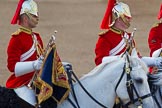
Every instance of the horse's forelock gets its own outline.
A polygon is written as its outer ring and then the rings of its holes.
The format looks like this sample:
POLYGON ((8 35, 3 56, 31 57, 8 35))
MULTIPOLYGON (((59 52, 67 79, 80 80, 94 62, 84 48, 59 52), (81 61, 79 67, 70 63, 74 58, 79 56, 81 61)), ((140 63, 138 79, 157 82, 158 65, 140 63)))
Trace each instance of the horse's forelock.
POLYGON ((141 59, 136 57, 132 57, 131 62, 133 66, 134 64, 134 67, 144 68, 143 69, 146 73, 147 74, 148 73, 148 69, 146 65, 141 59))
POLYGON ((146 77, 148 72, 147 71, 147 67, 146 66, 139 58, 135 57, 131 57, 130 60, 130 64, 132 68, 132 73, 131 71, 132 77, 137 83, 141 83, 140 82, 142 83, 145 78, 148 78, 146 77), (143 73, 144 72, 146 73, 143 73))

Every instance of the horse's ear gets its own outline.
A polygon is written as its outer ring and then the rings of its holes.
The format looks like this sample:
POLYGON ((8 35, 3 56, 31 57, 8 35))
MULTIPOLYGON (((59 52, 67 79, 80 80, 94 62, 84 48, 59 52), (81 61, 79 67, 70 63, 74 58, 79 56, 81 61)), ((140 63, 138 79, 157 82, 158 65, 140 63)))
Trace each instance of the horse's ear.
POLYGON ((139 57, 138 56, 136 48, 133 48, 131 54, 131 56, 135 57, 139 57))
POLYGON ((160 48, 156 50, 152 53, 152 57, 157 57, 161 56, 162 48, 160 48))

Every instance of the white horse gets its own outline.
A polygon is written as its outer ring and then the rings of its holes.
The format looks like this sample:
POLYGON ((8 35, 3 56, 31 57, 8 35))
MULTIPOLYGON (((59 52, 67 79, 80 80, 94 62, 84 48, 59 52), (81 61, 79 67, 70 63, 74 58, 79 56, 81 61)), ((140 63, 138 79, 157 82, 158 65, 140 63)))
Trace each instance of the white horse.
MULTIPOLYGON (((118 96, 125 107, 134 108, 136 107, 141 108, 157 108, 155 107, 154 106, 154 102, 151 96, 149 87, 147 81, 147 68, 143 62, 136 56, 130 56, 126 53, 123 57, 119 56, 109 57, 103 63, 92 70, 91 72, 84 76, 79 80, 80 82, 88 92, 91 96, 91 98, 83 89, 77 81, 74 85, 73 84, 78 104, 80 105, 78 105, 73 96, 74 95, 71 91, 68 98, 67 100, 57 106, 57 108, 112 108, 115 102, 115 98, 118 96), (71 100, 71 103, 68 101, 71 100)), ((5 99, 6 97, 10 98, 9 94, 13 95, 13 91, 7 89, 2 87, 0 87, 0 102, 4 102, 0 104, 0 106, 6 106, 3 108, 11 106, 11 108, 16 108, 14 107, 17 103, 17 101, 13 102, 17 99, 15 98, 11 99, 13 101, 8 101, 9 99, 5 99)), ((47 106, 42 108, 48 108, 49 104, 47 104, 47 106)), ((14 94, 15 95, 11 97, 16 97, 14 92, 14 94)))
POLYGON ((59 104, 57 108, 104 108, 112 108, 114 104, 115 100, 117 96, 119 97, 123 104, 123 105, 128 104, 129 108, 136 108, 134 107, 143 108, 154 108, 154 105, 152 97, 150 95, 150 91, 149 86, 147 80, 147 68, 143 62, 136 56, 129 56, 128 54, 124 54, 123 58, 119 56, 109 57, 107 58, 106 62, 104 62, 100 65, 93 69, 91 72, 84 76, 79 80, 80 82, 85 88, 88 92, 98 103, 95 102, 82 88, 78 82, 77 82, 73 85, 78 103, 80 105, 77 105, 72 92, 69 94, 69 98, 71 101, 71 104, 68 99, 63 102, 64 103, 59 104), (97 104, 100 103, 101 105, 97 104))
POLYGON ((159 71, 157 72, 159 73, 151 74, 147 75, 149 76, 149 81, 148 79, 150 87, 153 99, 155 103, 155 106, 158 108, 162 108, 162 74, 161 70, 159 71))

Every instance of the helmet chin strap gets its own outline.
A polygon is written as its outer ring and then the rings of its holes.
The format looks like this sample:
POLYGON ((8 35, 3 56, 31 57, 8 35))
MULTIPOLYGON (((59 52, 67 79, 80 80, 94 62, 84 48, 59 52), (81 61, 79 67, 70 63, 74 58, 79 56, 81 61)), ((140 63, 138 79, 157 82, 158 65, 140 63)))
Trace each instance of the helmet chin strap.
POLYGON ((37 23, 37 21, 32 17, 30 13, 26 12, 26 14, 32 22, 37 23))
POLYGON ((117 19, 118 21, 120 17, 120 19, 121 19, 128 29, 130 26, 130 22, 126 20, 124 16, 122 18, 121 16, 117 18, 108 26, 110 27, 114 26, 114 25, 117 19))
POLYGON ((122 14, 121 18, 125 24, 129 29, 130 26, 130 22, 126 20, 126 19, 122 14))

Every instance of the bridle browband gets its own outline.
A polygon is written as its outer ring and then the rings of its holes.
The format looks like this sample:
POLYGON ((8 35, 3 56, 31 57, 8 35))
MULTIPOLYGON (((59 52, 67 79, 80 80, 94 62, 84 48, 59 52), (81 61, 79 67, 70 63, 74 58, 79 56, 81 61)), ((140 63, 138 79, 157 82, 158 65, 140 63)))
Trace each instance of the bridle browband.
POLYGON ((125 73, 126 73, 127 77, 126 86, 127 86, 127 90, 130 100, 130 101, 125 104, 124 105, 122 101, 121 100, 122 99, 118 99, 120 100, 120 105, 121 104, 123 108, 129 108, 127 107, 131 104, 135 104, 133 103, 139 102, 139 105, 138 106, 142 107, 142 100, 151 96, 153 95, 150 93, 147 94, 143 96, 139 96, 139 95, 134 85, 134 83, 132 79, 130 74, 132 70, 132 66, 131 68, 130 63, 128 56, 127 54, 126 58, 127 57, 126 63, 124 65, 122 74, 115 88, 115 93, 117 89, 125 73), (135 93, 137 97, 138 98, 134 98, 134 91, 135 93))

